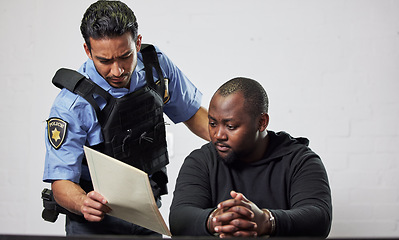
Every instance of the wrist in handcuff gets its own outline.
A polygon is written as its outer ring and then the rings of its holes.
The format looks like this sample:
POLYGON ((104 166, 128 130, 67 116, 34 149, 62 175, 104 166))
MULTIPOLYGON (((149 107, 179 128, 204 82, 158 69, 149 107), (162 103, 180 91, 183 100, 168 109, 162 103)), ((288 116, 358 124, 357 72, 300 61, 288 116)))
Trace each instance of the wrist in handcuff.
POLYGON ((269 235, 269 236, 274 234, 275 232, 276 226, 275 219, 273 215, 270 210, 266 209, 262 209, 263 213, 264 211, 267 217, 267 220, 270 224, 271 228, 270 226, 270 232, 267 234, 265 235, 269 235))

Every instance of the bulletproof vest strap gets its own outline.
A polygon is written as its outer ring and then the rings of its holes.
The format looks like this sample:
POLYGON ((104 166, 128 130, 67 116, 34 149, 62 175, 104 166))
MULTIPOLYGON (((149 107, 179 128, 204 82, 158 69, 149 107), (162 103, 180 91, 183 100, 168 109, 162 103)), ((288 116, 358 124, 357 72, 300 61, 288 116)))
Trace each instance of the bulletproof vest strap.
POLYGON ((158 58, 157 53, 154 46, 149 44, 142 44, 141 51, 143 57, 143 61, 145 69, 146 75, 146 81, 148 85, 149 86, 159 93, 162 98, 163 99, 164 99, 165 91, 165 80, 161 69, 160 66, 158 58), (160 82, 159 86, 158 88, 154 82, 153 73, 153 68, 155 69, 158 75, 160 82))
POLYGON ((106 100, 107 104, 104 109, 106 113, 107 108, 113 107, 114 98, 110 94, 90 80, 85 77, 85 76, 74 70, 64 68, 60 68, 56 73, 52 80, 52 83, 59 88, 65 88, 72 92, 77 94, 81 96, 88 101, 95 110, 100 123, 104 123, 106 121, 106 117, 101 110, 95 101, 93 95, 96 94, 100 96, 106 100))

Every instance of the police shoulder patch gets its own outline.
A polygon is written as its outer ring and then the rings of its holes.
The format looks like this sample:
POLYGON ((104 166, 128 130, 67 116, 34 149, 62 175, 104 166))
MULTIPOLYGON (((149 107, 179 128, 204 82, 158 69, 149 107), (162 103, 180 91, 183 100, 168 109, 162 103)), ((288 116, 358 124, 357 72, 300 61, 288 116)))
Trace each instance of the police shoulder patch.
POLYGON ((64 142, 68 123, 58 118, 51 118, 47 120, 47 129, 48 139, 50 143, 55 149, 59 149, 64 142))

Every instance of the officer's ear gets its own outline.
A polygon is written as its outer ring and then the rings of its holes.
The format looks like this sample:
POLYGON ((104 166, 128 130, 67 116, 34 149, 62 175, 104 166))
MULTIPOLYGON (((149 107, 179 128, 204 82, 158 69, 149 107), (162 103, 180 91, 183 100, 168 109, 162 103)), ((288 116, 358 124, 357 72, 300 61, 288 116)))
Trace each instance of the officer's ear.
POLYGON ((84 44, 84 48, 87 55, 91 60, 93 60, 92 57, 91 52, 89 48, 85 42, 84 44))
POLYGON ((259 131, 262 132, 266 130, 269 123, 269 115, 266 113, 262 113, 259 119, 259 131))
POLYGON ((139 52, 141 48, 142 36, 140 35, 137 36, 136 47, 136 51, 139 52))

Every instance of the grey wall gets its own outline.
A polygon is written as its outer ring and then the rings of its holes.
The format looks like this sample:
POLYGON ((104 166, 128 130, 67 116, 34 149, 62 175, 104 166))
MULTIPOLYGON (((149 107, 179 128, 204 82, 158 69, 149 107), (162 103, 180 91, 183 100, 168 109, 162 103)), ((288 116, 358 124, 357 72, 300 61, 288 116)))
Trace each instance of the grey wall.
MULTIPOLYGON (((399 93, 399 1, 389 0, 224 0, 186 1, 182 0, 162 1, 158 0, 140 1, 126 0, 136 13, 144 42, 156 44, 178 65, 203 92, 203 106, 207 107, 213 92, 224 82, 236 76, 247 76, 257 80, 263 84, 270 97, 270 130, 284 130, 295 136, 307 136, 311 141, 311 146, 322 158, 329 174, 334 204, 334 219, 330 237, 399 237, 399 231, 399 160, 399 93)), ((0 234, 32 234, 63 235, 63 218, 53 224, 41 220, 40 190, 48 185, 41 182, 44 159, 44 128, 50 107, 58 91, 49 81, 59 67, 78 68, 85 59, 79 28, 81 16, 92 1, 30 0, 15 0, 0 2, 1 57, 0 66, 3 86, 0 91, 0 147, 1 151, 0 172, 0 234)), ((172 125, 168 127, 171 158, 169 189, 173 191, 176 175, 185 156, 205 142, 189 133, 184 125, 172 125)), ((167 222, 171 193, 165 200, 161 211, 167 222)))

